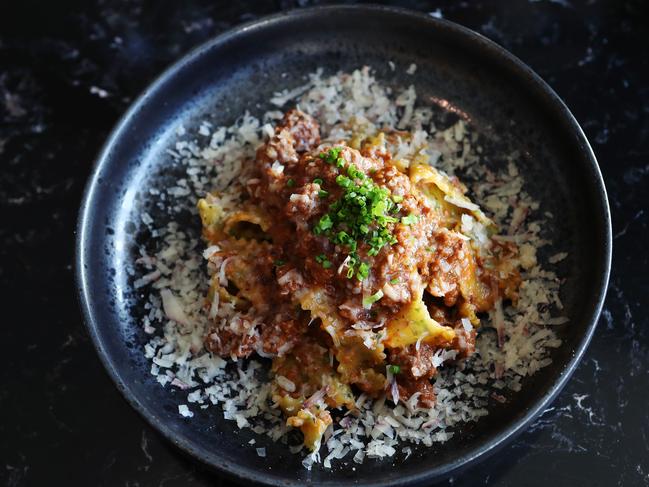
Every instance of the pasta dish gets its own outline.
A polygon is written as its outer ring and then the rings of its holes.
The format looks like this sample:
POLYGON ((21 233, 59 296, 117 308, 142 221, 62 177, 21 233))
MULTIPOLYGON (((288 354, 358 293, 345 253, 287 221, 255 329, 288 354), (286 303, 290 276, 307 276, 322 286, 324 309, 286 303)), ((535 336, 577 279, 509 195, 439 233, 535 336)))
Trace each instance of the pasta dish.
POLYGON ((432 406, 436 400, 431 380, 441 363, 461 360, 474 353, 476 332, 482 315, 501 306, 504 299, 515 303, 520 280, 518 248, 515 243, 494 239, 498 227, 466 196, 467 188, 456 178, 434 168, 422 154, 395 156, 401 139, 413 139, 413 134, 387 127, 375 132, 352 118, 347 125, 351 137, 322 140, 317 120, 296 109, 287 112, 252 161, 244 161, 243 177, 222 191, 212 192, 198 202, 211 278, 205 305, 210 323, 204 346, 216 355, 238 359, 256 355, 272 359, 272 402, 283 411, 289 426, 302 430, 306 447, 317 451, 323 434, 332 421, 331 410, 354 411, 359 393, 373 399, 385 393, 394 403, 415 397, 420 407, 432 406))

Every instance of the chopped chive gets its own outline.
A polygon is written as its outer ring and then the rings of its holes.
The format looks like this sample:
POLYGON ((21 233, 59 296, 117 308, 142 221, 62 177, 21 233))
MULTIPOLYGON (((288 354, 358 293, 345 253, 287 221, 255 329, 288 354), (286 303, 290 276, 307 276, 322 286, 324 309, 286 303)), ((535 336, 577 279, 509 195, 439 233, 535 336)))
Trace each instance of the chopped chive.
POLYGON ((363 307, 367 309, 374 303, 381 299, 383 296, 383 292, 382 290, 378 290, 377 292, 372 295, 364 297, 362 301, 363 307))
POLYGON ((325 254, 319 254, 319 255, 315 257, 316 262, 322 265, 323 268, 327 269, 331 268, 332 264, 327 258, 325 254))
POLYGON ((398 365, 389 364, 387 367, 388 371, 392 374, 395 375, 400 373, 401 371, 401 367, 398 365))
POLYGON ((411 214, 401 218, 401 223, 405 224, 406 225, 410 225, 414 224, 418 221, 418 217, 413 214, 411 214))
POLYGON ((288 179, 286 184, 288 188, 289 187, 294 187, 295 185, 295 180, 291 178, 289 179, 288 179))
POLYGON ((286 262, 284 260, 278 259, 274 261, 274 265, 280 267, 278 266, 283 266, 286 262))
POLYGON ((333 224, 332 220, 329 214, 324 214, 326 215, 322 216, 314 228, 314 233, 319 234, 320 234, 331 228, 333 224))
POLYGON ((324 152, 319 154, 318 156, 320 159, 324 159, 328 163, 332 164, 337 161, 337 160, 342 149, 343 148, 331 148, 328 152, 324 152))
MULTIPOLYGON (((397 241, 390 226, 400 220, 393 215, 399 211, 396 201, 401 201, 403 197, 393 197, 388 189, 379 186, 358 167, 345 161, 340 155, 342 148, 332 148, 318 156, 330 163, 336 163, 343 171, 336 176, 335 183, 343 190, 341 196, 329 206, 328 210, 312 227, 313 234, 326 236, 331 243, 347 247, 347 277, 362 280, 369 274, 369 264, 361 262, 356 250, 363 245, 368 256, 376 256, 385 245, 394 245, 397 241)), ((322 198, 329 197, 331 192, 321 189, 318 194, 322 198)), ((316 177, 313 182, 321 184, 322 179, 316 177)))
POLYGON ((390 280, 390 284, 394 285, 398 283, 399 283, 399 279, 398 278, 394 278, 390 280))
POLYGON ((369 265, 365 262, 361 262, 358 267, 357 276, 357 280, 362 280, 368 277, 369 273, 369 265))
POLYGON ((317 178, 313 180, 313 183, 322 186, 323 182, 324 181, 320 178, 317 178))

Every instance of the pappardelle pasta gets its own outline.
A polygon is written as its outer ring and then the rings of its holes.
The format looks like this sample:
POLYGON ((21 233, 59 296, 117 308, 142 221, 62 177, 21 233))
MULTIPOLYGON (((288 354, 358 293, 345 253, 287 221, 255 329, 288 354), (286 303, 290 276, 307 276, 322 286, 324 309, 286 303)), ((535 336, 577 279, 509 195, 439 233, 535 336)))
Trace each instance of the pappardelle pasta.
POLYGON ((499 308, 503 300, 516 302, 520 280, 519 248, 511 241, 496 239, 497 227, 466 194, 464 184, 429 165, 423 152, 399 153, 398 143, 412 134, 388 128, 376 131, 353 119, 348 122, 350 137, 322 141, 317 120, 297 110, 290 110, 253 159, 244 163, 244 176, 223 191, 211 193, 198 202, 211 279, 205 303, 211 326, 204 343, 212 353, 237 359, 255 354, 272 360, 272 402, 286 414, 287 424, 302 431, 307 448, 318 450, 323 433, 332 422, 331 410, 354 411, 358 394, 375 398, 384 394, 395 403, 415 397, 421 406, 433 405, 435 398, 431 380, 442 362, 461 360, 473 353, 481 314, 499 308))

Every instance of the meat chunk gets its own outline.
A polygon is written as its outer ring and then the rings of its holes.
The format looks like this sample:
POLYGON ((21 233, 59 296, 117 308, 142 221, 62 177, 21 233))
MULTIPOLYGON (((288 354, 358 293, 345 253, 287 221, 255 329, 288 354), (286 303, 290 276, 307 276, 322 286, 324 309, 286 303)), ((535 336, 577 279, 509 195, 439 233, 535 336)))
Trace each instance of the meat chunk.
POLYGON ((277 130, 281 132, 285 130, 290 134, 294 142, 294 147, 297 152, 305 152, 311 150, 320 144, 320 140, 319 125, 314 118, 297 109, 294 109, 287 112, 277 130))
POLYGON ((212 328, 205 339, 205 345, 208 350, 220 356, 228 356, 240 358, 248 357, 254 352, 275 356, 281 356, 290 351, 301 338, 307 330, 299 320, 289 318, 284 311, 265 322, 253 322, 245 319, 235 318, 231 323, 212 328))
POLYGON ((275 356, 281 356, 292 349, 306 331, 302 323, 294 319, 286 318, 278 315, 274 323, 268 325, 263 328, 261 334, 261 341, 263 344, 263 351, 268 354, 275 356))
POLYGON ((259 334, 256 329, 256 324, 247 319, 239 317, 235 317, 231 322, 224 326, 215 327, 211 328, 204 340, 205 346, 210 352, 220 356, 243 358, 250 356, 259 347, 259 334))
POLYGON ((460 281, 464 278, 468 278, 471 252, 467 243, 456 234, 445 229, 441 229, 435 236, 435 248, 434 257, 430 265, 430 279, 427 290, 434 296, 444 298, 444 304, 449 307, 454 306, 461 295, 460 281))
POLYGON ((461 322, 455 326, 456 338, 453 343, 453 348, 458 351, 457 360, 471 356, 475 351, 475 344, 477 333, 474 328, 467 329, 461 322))
POLYGON ((390 363, 400 367, 400 374, 411 379, 418 380, 424 378, 429 379, 434 376, 436 372, 436 368, 433 362, 433 356, 438 349, 425 343, 421 343, 418 350, 416 344, 405 348, 391 349, 389 352, 389 357, 390 363))
POLYGON ((283 164, 296 164, 299 159, 299 154, 312 149, 320 143, 319 125, 312 117, 298 110, 294 109, 286 113, 282 121, 275 129, 275 133, 266 144, 259 148, 257 155, 257 160, 263 164, 271 165, 276 162, 283 164))
POLYGON ((415 393, 419 393, 418 400, 418 406, 424 408, 429 408, 434 406, 435 402, 435 395, 433 386, 429 379, 422 379, 400 378, 396 380, 400 398, 407 400, 415 393))

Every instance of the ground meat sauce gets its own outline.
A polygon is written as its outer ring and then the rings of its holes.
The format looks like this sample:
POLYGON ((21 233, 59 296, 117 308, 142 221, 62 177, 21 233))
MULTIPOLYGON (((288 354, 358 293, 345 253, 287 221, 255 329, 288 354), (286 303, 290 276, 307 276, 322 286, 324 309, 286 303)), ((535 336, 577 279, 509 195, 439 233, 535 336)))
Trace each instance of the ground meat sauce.
MULTIPOLYGON (((518 284, 500 279, 471 248, 467 238, 444 225, 443 216, 432 200, 414 187, 409 176, 397 168, 388 151, 376 144, 360 144, 355 149, 343 142, 321 145, 319 125, 312 117, 292 109, 275 129, 274 135, 259 148, 247 186, 247 203, 261 210, 268 225, 251 230, 259 243, 242 258, 242 234, 219 241, 228 291, 218 290, 224 297, 235 301, 245 317, 213 328, 206 336, 207 349, 222 356, 246 357, 253 353, 275 357, 274 371, 295 387, 290 397, 306 397, 323 384, 312 382, 313 368, 335 375, 374 396, 389 390, 385 367, 392 367, 400 397, 406 399, 418 392, 420 405, 431 405, 435 399, 431 378, 435 376, 441 346, 421 340, 396 349, 382 346, 381 328, 400 310, 425 292, 431 318, 453 330, 455 338, 444 343, 444 351, 456 350, 453 360, 464 358, 474 352, 476 331, 459 314, 470 307, 470 313, 489 311, 498 299, 514 295, 518 284), (378 213, 386 241, 356 240, 354 251, 331 238, 327 217, 338 201, 355 196, 340 184, 359 184, 390 199, 384 218, 378 213), (322 320, 296 303, 296 296, 308 289, 320 289, 334 310, 338 339, 320 330, 322 320), (465 281, 468 274, 474 277, 469 295, 465 281), (377 337, 379 341, 373 353, 367 342, 377 337), (352 183, 340 180, 347 173, 352 183), (349 370, 354 363, 358 370, 349 370)), ((325 387, 327 400, 333 405, 330 385, 325 387)))

